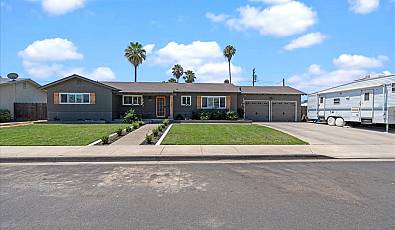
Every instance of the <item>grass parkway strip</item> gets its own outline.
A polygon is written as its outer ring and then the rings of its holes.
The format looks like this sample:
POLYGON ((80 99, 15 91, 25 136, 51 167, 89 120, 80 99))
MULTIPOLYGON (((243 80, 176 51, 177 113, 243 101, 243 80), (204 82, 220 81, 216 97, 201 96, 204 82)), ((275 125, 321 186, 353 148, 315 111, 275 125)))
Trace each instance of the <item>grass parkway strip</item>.
POLYGON ((251 124, 174 124, 161 144, 164 145, 302 145, 307 143, 295 137, 277 130, 262 126, 251 124))

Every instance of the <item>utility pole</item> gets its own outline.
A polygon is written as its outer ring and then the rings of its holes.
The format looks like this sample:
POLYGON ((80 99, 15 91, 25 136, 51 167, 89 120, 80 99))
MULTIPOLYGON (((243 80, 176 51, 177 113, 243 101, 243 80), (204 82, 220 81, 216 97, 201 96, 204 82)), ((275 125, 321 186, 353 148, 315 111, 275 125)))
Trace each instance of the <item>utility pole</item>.
POLYGON ((255 86, 255 82, 257 81, 257 76, 255 70, 255 68, 253 68, 252 79, 252 86, 255 86))
POLYGON ((283 78, 282 82, 282 86, 285 86, 285 79, 283 78))

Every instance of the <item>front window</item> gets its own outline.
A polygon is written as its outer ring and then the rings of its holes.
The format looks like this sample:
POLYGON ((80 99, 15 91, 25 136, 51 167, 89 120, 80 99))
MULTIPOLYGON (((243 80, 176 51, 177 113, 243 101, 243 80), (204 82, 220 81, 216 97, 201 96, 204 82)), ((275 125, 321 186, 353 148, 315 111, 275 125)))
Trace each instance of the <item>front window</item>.
POLYGON ((204 109, 225 109, 226 107, 226 96, 202 96, 201 108, 204 109))
POLYGON ((143 99, 142 101, 142 96, 138 95, 123 95, 123 105, 142 105, 143 99))
POLYGON ((191 106, 191 96, 181 96, 181 105, 184 106, 191 106))
POLYGON ((90 93, 60 93, 60 104, 90 104, 90 93))

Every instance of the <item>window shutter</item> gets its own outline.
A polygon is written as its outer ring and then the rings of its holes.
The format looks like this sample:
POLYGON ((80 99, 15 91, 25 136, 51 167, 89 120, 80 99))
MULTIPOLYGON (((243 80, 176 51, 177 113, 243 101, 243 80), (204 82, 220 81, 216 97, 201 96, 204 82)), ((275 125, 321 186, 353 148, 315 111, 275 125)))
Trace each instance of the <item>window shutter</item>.
POLYGON ((90 93, 90 104, 95 104, 96 102, 96 98, 95 93, 90 93))
POLYGON ((231 101, 231 96, 226 96, 226 110, 229 111, 230 111, 231 101))
POLYGON ((59 104, 59 93, 55 92, 53 94, 53 103, 55 104, 59 104))
POLYGON ((201 108, 201 96, 197 96, 196 99, 196 104, 197 102, 196 106, 197 110, 200 110, 201 108))

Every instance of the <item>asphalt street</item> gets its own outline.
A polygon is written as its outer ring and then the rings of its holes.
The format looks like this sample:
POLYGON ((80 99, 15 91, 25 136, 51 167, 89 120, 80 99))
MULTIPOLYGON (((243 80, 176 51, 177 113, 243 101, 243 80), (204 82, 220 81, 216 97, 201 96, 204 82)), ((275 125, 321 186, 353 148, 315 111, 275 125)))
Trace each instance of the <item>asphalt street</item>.
POLYGON ((226 164, 122 165, 112 164, 50 165, 0 165, 1 200, 0 215, 1 229, 183 229, 321 229, 348 229, 395 229, 395 162, 322 162, 318 163, 272 163, 226 164))

